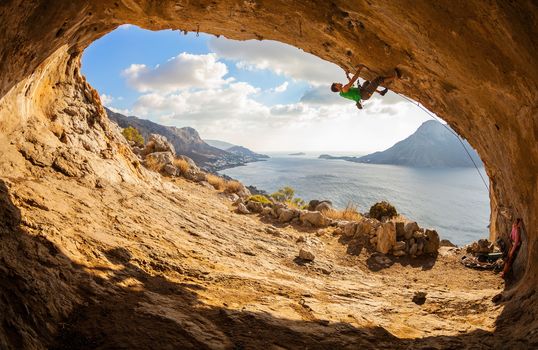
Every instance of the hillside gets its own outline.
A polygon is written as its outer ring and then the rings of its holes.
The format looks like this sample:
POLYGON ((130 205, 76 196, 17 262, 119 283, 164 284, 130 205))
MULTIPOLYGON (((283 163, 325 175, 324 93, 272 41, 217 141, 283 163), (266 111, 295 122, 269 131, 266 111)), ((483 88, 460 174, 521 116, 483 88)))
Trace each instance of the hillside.
POLYGON ((109 118, 123 128, 131 126, 139 130, 146 141, 151 133, 158 134, 165 136, 174 146, 177 154, 185 155, 193 159, 201 168, 212 171, 243 165, 249 162, 257 161, 257 158, 226 151, 210 145, 203 141, 196 130, 190 127, 177 128, 177 127, 164 126, 148 120, 138 118, 134 116, 126 116, 122 114, 114 112, 107 108, 105 108, 109 118))
MULTIPOLYGON (((474 165, 456 137, 439 122, 432 120, 423 123, 413 134, 384 151, 370 154, 351 161, 365 163, 401 165, 415 167, 429 167, 433 168, 442 167, 470 167, 474 165)), ((481 166, 482 163, 476 151, 469 145, 467 141, 463 142, 477 165, 481 166)))
POLYGON ((218 148, 222 150, 226 150, 232 147, 237 146, 233 144, 228 142, 217 140, 204 139, 203 141, 210 145, 211 146, 218 148))

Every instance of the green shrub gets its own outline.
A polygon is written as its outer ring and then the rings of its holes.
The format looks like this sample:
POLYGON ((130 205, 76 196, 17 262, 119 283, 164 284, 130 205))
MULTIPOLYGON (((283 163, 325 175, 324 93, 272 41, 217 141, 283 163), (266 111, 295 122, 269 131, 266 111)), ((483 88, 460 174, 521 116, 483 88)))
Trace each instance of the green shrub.
POLYGON ((134 143, 138 146, 144 146, 144 138, 136 128, 130 126, 122 130, 122 133, 125 138, 129 141, 135 142, 134 143))
POLYGON ((268 204, 272 204, 272 203, 266 196, 262 195, 253 195, 249 197, 248 200, 249 201, 257 202, 265 205, 268 204))
POLYGON ((395 207, 389 203, 385 201, 383 201, 375 204, 370 208, 369 213, 370 217, 375 219, 380 220, 384 217, 392 218, 398 215, 395 207))
POLYGON ((270 195, 276 201, 284 203, 285 202, 291 202, 293 199, 295 193, 293 189, 294 188, 288 187, 290 186, 285 186, 274 193, 270 195))

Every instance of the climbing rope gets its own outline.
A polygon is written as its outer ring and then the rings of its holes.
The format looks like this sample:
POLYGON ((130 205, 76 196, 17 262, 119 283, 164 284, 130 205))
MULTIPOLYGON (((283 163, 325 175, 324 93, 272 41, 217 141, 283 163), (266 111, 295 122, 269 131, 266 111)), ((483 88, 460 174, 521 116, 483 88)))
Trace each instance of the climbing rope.
POLYGON ((399 93, 396 93, 405 99, 412 104, 415 105, 430 116, 432 119, 437 121, 441 123, 441 125, 456 137, 462 146, 478 173, 489 194, 489 187, 486 182, 479 168, 462 140, 459 135, 450 128, 445 124, 441 122, 440 118, 437 117, 432 113, 425 108, 419 103, 414 101, 403 95, 399 93))

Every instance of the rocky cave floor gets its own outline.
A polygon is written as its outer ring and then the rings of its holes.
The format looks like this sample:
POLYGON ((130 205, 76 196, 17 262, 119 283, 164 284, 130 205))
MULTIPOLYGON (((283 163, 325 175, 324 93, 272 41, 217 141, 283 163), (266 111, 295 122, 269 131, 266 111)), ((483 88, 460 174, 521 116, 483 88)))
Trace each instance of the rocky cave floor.
MULTIPOLYGON (((37 275, 42 268, 49 271, 49 285, 44 287, 55 301, 48 305, 49 313, 69 314, 47 346, 54 349, 266 349, 449 348, 492 348, 500 341, 494 334, 496 320, 504 307, 491 301, 503 288, 503 281, 494 272, 470 270, 459 263, 460 256, 444 247, 437 259, 395 260, 391 264, 381 265, 372 253, 358 246, 351 246, 332 233, 333 228, 310 230, 276 224, 278 233, 265 229, 273 223, 254 215, 245 216, 234 213, 231 202, 216 191, 181 179, 149 185, 105 184, 99 188, 59 175, 39 178, 3 178, 1 183, 20 232, 4 238, 4 249, 10 249, 10 244, 26 247, 26 254, 37 267, 30 269, 37 275), (316 256, 314 262, 306 263, 297 258, 301 244, 309 244, 316 256), (421 306, 412 301, 415 292, 427 292, 426 301, 421 306), (307 243, 296 243, 301 236, 307 243)), ((22 263, 15 253, 3 257, 6 265, 13 268, 22 263)))

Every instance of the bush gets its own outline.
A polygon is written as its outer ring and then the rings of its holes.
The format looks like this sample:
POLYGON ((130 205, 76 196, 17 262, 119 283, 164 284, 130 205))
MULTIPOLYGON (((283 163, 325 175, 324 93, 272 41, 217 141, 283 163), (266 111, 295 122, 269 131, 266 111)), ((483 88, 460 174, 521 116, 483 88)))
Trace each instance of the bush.
POLYGON ((375 219, 380 220, 384 217, 392 218, 398 215, 398 214, 395 207, 389 203, 385 201, 383 201, 375 204, 370 208, 369 213, 370 217, 375 219))
POLYGON ((174 158, 173 165, 174 165, 180 170, 182 174, 184 174, 190 169, 190 165, 186 160, 178 158, 176 158, 175 160, 174 158))
POLYGON ((360 221, 362 217, 358 211, 356 205, 352 204, 353 203, 349 203, 344 210, 338 210, 334 209, 324 210, 322 212, 326 217, 337 220, 356 221, 360 221))
POLYGON ((276 201, 284 203, 285 202, 291 202, 293 199, 295 193, 292 187, 287 186, 280 189, 276 192, 270 195, 276 201))
POLYGON ((239 192, 242 188, 243 186, 240 182, 233 180, 231 181, 229 181, 225 182, 225 186, 224 191, 226 193, 235 193, 239 192))
POLYGON ((135 144, 136 145, 141 147, 144 146, 144 138, 136 128, 130 126, 122 130, 122 134, 126 139, 126 140, 134 142, 135 144))
POLYGON ((224 179, 218 176, 212 174, 208 174, 207 177, 207 182, 211 184, 216 190, 222 190, 225 188, 226 182, 224 179))
POLYGON ((263 195, 253 195, 249 197, 248 200, 249 201, 257 202, 265 205, 269 205, 273 203, 265 196, 263 195))
POLYGON ((162 170, 163 166, 156 158, 149 157, 144 160, 144 166, 148 169, 155 172, 159 172, 162 170))

